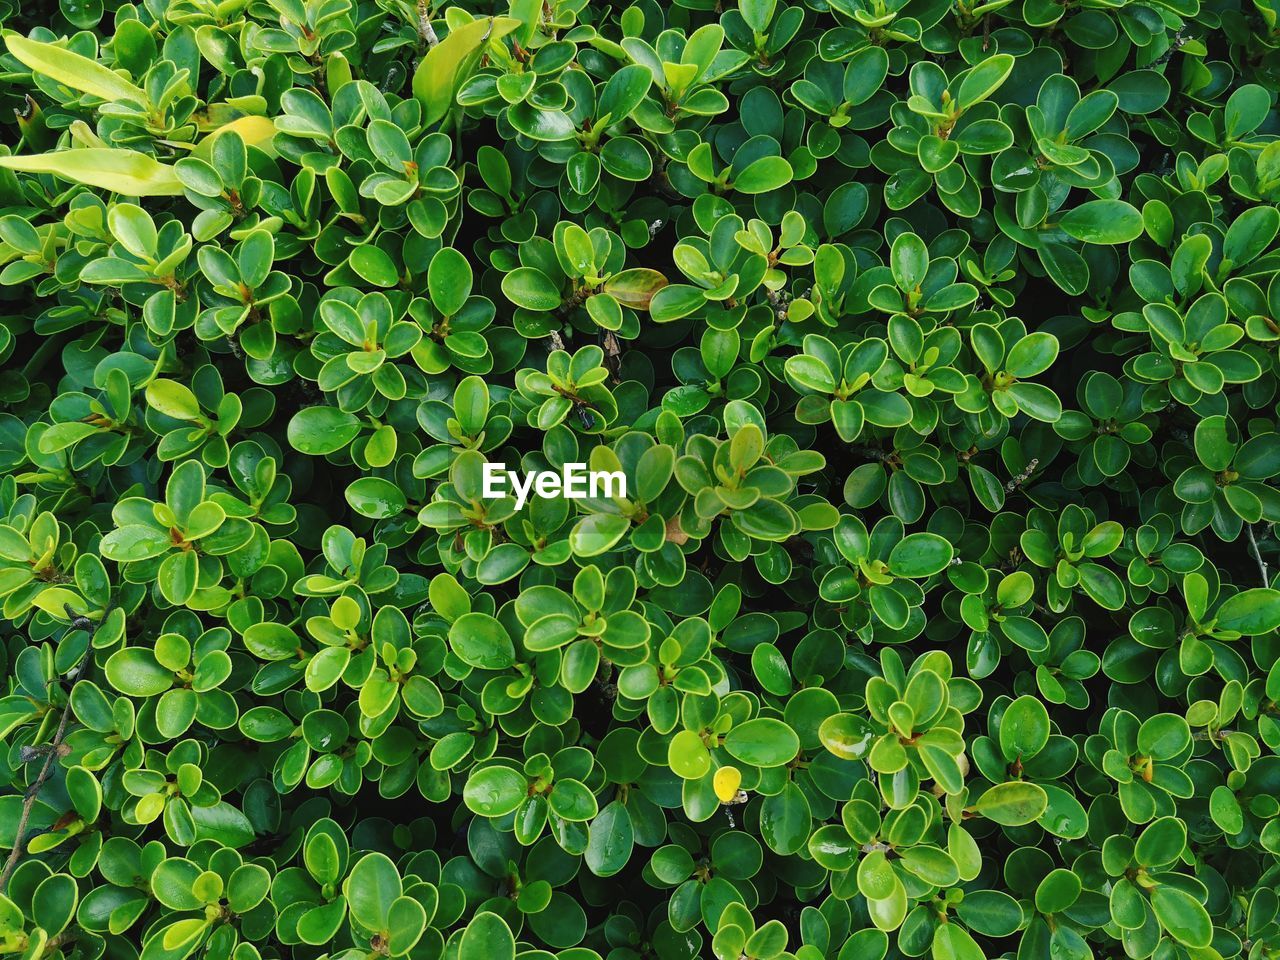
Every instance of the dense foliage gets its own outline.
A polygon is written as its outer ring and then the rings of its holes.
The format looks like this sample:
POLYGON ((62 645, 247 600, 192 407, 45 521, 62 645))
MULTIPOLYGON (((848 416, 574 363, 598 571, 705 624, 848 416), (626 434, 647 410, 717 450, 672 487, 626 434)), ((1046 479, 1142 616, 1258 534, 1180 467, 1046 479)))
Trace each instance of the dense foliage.
POLYGON ((0 952, 29 960, 600 960, 996 960, 1273 960, 1280 955, 1280 563, 1280 364, 1280 4, 1271 0, 483 0, 0 0, 0 472, 0 738, 0 952), (627 477, 627 497, 484 499, 484 462, 526 471, 582 463, 627 477))

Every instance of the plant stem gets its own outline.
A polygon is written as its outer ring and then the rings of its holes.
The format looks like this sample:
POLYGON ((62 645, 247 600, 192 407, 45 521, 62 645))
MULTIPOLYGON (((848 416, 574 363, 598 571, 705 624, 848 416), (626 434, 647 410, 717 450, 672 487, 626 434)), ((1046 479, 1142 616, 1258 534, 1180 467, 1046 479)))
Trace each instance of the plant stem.
MULTIPOLYGON (((53 739, 47 746, 44 762, 36 779, 26 790, 23 804, 14 835, 14 845, 0 873, 0 894, 4 891, 11 876, 25 851, 27 827, 34 804, 40 791, 51 776, 54 762, 60 756, 71 713, 70 697, 69 692, 53 739)), ((75 616, 69 607, 65 608, 71 621, 63 634, 64 638, 72 629, 84 629, 88 631, 91 641, 97 626, 87 619, 75 616)), ((78 664, 68 671, 68 679, 87 675, 88 669, 93 663, 92 643, 84 655, 83 668, 78 664)))
POLYGON ((419 0, 417 7, 419 32, 429 49, 437 45, 439 41, 430 20, 431 12, 424 0, 419 0))
POLYGON ((1269 579, 1268 566, 1262 558, 1259 546, 1257 542, 1252 524, 1244 524, 1251 553, 1257 564, 1260 572, 1263 587, 1269 587, 1269 579))

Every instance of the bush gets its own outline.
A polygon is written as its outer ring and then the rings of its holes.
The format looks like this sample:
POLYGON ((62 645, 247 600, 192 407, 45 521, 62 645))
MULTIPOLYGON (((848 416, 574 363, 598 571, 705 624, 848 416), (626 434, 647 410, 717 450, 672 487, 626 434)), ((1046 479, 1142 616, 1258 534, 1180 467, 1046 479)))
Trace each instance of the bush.
POLYGON ((0 952, 31 960, 602 960, 1093 960, 1264 960, 1280 956, 1280 642, 1277 345, 1280 341, 1280 154, 1275 0, 978 0, 508 1, 118 0, 1 1, 4 147, 0 149, 0 573, 6 688, 0 702, 0 952), (580 464, 625 478, 626 494, 486 496, 487 462, 524 474, 580 464))

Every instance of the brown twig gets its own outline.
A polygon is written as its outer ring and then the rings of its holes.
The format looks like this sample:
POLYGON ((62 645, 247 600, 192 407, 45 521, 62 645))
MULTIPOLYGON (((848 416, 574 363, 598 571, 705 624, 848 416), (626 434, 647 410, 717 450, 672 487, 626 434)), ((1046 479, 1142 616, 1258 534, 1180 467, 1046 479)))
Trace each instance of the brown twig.
POLYGON ((10 878, 25 850, 25 837, 27 826, 36 798, 51 774, 54 761, 59 754, 66 731, 70 715, 70 699, 68 695, 53 741, 48 746, 44 762, 38 776, 26 792, 23 805, 15 833, 15 843, 0 875, 0 892, 4 891, 10 878))
POLYGON ((1006 483, 1006 491, 1012 492, 1021 488, 1033 475, 1039 464, 1038 458, 1032 458, 1027 464, 1026 468, 1020 473, 1006 483))

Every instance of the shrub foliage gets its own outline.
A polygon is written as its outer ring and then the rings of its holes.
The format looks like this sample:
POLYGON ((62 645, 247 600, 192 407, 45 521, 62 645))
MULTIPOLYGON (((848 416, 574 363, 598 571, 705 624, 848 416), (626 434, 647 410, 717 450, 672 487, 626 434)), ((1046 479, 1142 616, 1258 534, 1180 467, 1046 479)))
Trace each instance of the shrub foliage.
POLYGON ((5 686, 0 703, 0 952, 29 960, 695 960, 1114 960, 1263 960, 1280 956, 1280 592, 1271 586, 1280 517, 1277 354, 1280 332, 1279 30, 1275 0, 639 0, 416 0, 1 0, 0 146, 0 580, 5 686), (581 463, 626 475, 626 497, 485 499, 485 461, 525 471, 581 463))

